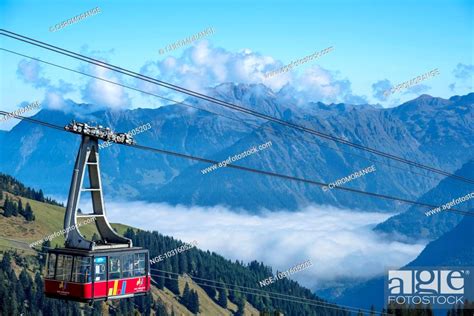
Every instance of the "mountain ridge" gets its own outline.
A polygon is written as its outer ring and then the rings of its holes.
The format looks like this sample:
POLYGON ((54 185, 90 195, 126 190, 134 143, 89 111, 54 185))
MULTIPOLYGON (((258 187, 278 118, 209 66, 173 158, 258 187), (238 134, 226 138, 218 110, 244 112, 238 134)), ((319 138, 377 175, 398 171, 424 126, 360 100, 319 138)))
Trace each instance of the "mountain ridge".
MULTIPOLYGON (((278 145, 267 151, 243 160, 241 164, 293 175, 300 175, 323 182, 330 182, 371 165, 373 159, 384 162, 376 165, 378 171, 369 177, 364 177, 350 183, 350 187, 415 199, 436 185, 442 178, 419 170, 415 171, 428 176, 422 177, 386 166, 391 165, 405 169, 414 169, 335 143, 328 142, 295 130, 230 111, 199 100, 188 99, 189 103, 230 117, 217 116, 208 112, 171 105, 153 109, 135 109, 122 112, 102 111, 78 115, 84 120, 94 121, 126 131, 149 121, 154 128, 135 137, 140 144, 219 160, 224 155, 237 154, 253 145, 271 140, 278 145), (246 122, 259 125, 259 129, 234 121, 245 118, 246 122)), ((474 156, 473 127, 468 123, 474 115, 472 101, 474 93, 448 100, 423 96, 392 109, 378 109, 371 106, 327 105, 316 103, 320 109, 327 107, 325 111, 315 109, 314 105, 298 106, 281 101, 278 95, 262 85, 224 85, 215 90, 212 95, 247 105, 251 108, 346 139, 401 156, 448 171, 455 170, 466 161, 466 154, 474 156), (441 114, 428 107, 430 103, 441 104, 441 114), (426 108, 421 116, 411 112, 413 107, 426 108), (462 104, 459 109, 455 102, 462 104)), ((177 204, 210 206, 217 202, 233 208, 244 208, 252 211, 260 209, 296 209, 312 203, 325 203, 340 207, 378 210, 401 211, 407 207, 397 204, 339 192, 324 193, 316 188, 296 183, 285 183, 243 173, 233 173, 227 169, 212 173, 205 178, 195 170, 207 166, 176 158, 157 155, 113 145, 100 153, 105 164, 102 169, 106 193, 125 198, 177 204), (215 194, 202 189, 218 183, 233 190, 234 195, 214 200, 215 194), (264 196, 277 194, 279 199, 255 199, 250 203, 244 202, 239 196, 264 196), (252 190, 250 185, 236 187, 235 183, 256 183, 252 190), (184 186, 189 193, 175 196, 184 186)), ((0 156, 0 171, 8 172, 25 181, 40 179, 49 194, 64 196, 69 183, 69 173, 75 157, 70 145, 78 145, 78 139, 21 122, 0 139, 9 145, 0 156), (38 170, 48 170, 48 178, 38 170)), ((34 117, 63 126, 76 116, 58 111, 42 110, 34 117)), ((92 105, 80 105, 87 112, 92 105)), ((70 104, 72 111, 76 108, 74 104, 70 104)))

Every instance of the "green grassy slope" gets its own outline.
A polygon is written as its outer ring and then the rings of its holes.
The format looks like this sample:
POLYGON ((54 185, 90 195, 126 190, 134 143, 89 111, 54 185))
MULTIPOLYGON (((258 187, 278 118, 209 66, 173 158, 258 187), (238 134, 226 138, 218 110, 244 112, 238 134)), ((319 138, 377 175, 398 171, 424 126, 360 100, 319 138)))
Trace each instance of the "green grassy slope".
MULTIPOLYGON (((4 192, 3 200, 0 198, 0 207, 3 207, 5 195, 17 203, 20 197, 24 206, 28 202, 31 206, 35 216, 35 220, 31 222, 26 221, 22 216, 10 217, 7 218, 3 216, 3 210, 0 210, 0 252, 7 250, 15 250, 22 255, 26 256, 35 255, 35 251, 29 247, 30 243, 43 239, 52 234, 63 229, 63 220, 65 208, 17 196, 4 192)), ((201 313, 204 315, 232 315, 236 308, 234 304, 229 304, 228 309, 224 309, 214 302, 199 285, 193 283, 191 279, 185 279, 189 284, 191 289, 195 289, 199 297, 201 313)), ((167 289, 161 290, 153 286, 152 293, 153 297, 161 300, 170 314, 174 310, 177 315, 193 315, 183 305, 178 302, 180 298, 167 289)), ((79 227, 83 235, 90 237, 97 230, 93 223, 79 227)), ((112 227, 121 235, 131 226, 115 223, 111 223, 112 227)), ((247 302, 245 311, 245 315, 257 316, 260 312, 247 302)), ((64 243, 64 237, 60 236, 55 238, 51 241, 52 247, 56 246, 61 247, 64 243)), ((180 288, 182 293, 185 283, 184 279, 180 277, 180 288)), ((40 245, 35 248, 39 249, 40 245)))
MULTIPOLYGON (((0 237, 22 241, 28 244, 46 238, 50 235, 62 230, 65 211, 63 207, 52 205, 21 197, 23 205, 30 204, 36 217, 34 221, 30 222, 26 221, 23 217, 19 216, 6 218, 2 216, 0 218, 0 237)), ((89 237, 96 231, 95 225, 93 223, 80 226, 80 231, 84 236, 89 237)), ((60 236, 51 240, 52 247, 56 246, 60 247, 64 245, 64 236, 60 236)), ((119 233, 123 234, 129 226, 118 224, 112 224, 112 227, 116 229, 119 233)), ((17 203, 20 198, 9 193, 3 193, 9 196, 8 197, 17 203)), ((14 243, 3 240, 0 245, 11 245, 14 243)), ((3 206, 4 200, 1 200, 0 205, 3 206)), ((83 219, 78 223, 83 223, 83 219)))

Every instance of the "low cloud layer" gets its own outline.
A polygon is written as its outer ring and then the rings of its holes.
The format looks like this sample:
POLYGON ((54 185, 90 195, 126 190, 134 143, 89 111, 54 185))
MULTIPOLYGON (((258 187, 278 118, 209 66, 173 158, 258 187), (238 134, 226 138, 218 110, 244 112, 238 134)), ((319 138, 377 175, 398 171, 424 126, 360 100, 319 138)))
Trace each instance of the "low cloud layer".
POLYGON ((390 215, 378 213, 357 212, 329 207, 309 207, 299 212, 275 212, 258 215, 233 212, 223 207, 197 207, 171 206, 164 204, 134 202, 108 203, 108 216, 111 221, 124 223, 147 230, 156 230, 163 234, 178 238, 186 242, 197 240, 201 249, 214 251, 229 259, 247 262, 256 259, 282 271, 309 259, 314 264, 310 268, 294 275, 294 279, 311 288, 324 288, 336 280, 350 278, 368 278, 382 273, 386 267, 402 266, 415 258, 425 246, 421 243, 411 244, 385 240, 371 230, 374 225, 387 219, 390 215))

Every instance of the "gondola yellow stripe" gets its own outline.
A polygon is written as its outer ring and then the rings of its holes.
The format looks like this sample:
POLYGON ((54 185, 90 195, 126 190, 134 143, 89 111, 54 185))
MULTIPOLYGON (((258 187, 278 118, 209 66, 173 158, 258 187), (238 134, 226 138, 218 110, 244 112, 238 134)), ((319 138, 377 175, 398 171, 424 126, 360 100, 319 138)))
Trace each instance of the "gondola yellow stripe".
POLYGON ((114 285, 113 295, 116 295, 117 293, 118 284, 118 280, 115 280, 114 285))

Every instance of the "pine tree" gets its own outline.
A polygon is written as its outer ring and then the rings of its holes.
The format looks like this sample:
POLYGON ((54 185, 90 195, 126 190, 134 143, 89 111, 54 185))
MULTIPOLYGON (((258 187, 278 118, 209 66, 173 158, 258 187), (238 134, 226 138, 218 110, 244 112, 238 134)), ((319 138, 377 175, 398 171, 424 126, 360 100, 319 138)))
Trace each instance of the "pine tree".
POLYGON ((28 202, 26 205, 25 212, 25 216, 24 216, 27 221, 32 221, 36 218, 35 217, 31 208, 30 204, 28 202))
POLYGON ((237 297, 239 298, 236 298, 237 312, 234 314, 237 316, 244 316, 245 304, 245 300, 241 297, 237 297))
POLYGON ((35 276, 35 281, 34 279, 35 287, 35 295, 32 301, 32 306, 33 306, 38 310, 43 310, 45 297, 44 296, 43 292, 44 290, 44 286, 43 281, 39 272, 37 272, 35 276))
POLYGON ((218 299, 218 303, 221 307, 226 308, 227 308, 227 292, 225 288, 223 289, 219 289, 218 291, 219 295, 218 299))
POLYGON ((167 274, 165 277, 165 286, 172 292, 177 295, 180 295, 178 279, 174 278, 174 275, 167 274))
POLYGON ((11 266, 11 256, 9 252, 5 252, 2 259, 0 266, 1 271, 3 271, 8 274, 7 275, 12 271, 11 266))
POLYGON ((32 281, 27 272, 25 268, 21 271, 21 272, 19 276, 19 281, 22 285, 25 292, 25 296, 30 300, 33 296, 32 281))
POLYGON ((18 213, 23 216, 24 216, 24 211, 25 211, 23 207, 22 201, 23 200, 19 199, 18 206, 18 213))
POLYGON ((18 310, 18 302, 16 297, 14 296, 12 296, 8 303, 9 305, 10 303, 9 310, 9 311, 11 314, 8 315, 19 315, 18 310))
POLYGON ((181 301, 184 306, 189 307, 190 303, 190 291, 188 283, 186 282, 184 289, 183 294, 181 301))
MULTIPOLYGON (((161 273, 159 273, 161 274, 156 276, 157 287, 162 290, 164 289, 165 285, 165 278, 163 274, 161 273)), ((159 266, 159 269, 163 269, 163 267, 161 266, 159 266)))
POLYGON ((3 191, 1 187, 0 190, 0 202, 3 198, 3 191))
POLYGON ((38 201, 43 202, 44 202, 44 195, 42 190, 40 189, 39 193, 38 194, 38 201))
POLYGON ((154 309, 156 314, 156 316, 168 316, 168 314, 165 307, 163 306, 161 302, 156 302, 155 305, 154 309))
POLYGON ((233 302, 236 302, 237 300, 237 296, 235 291, 231 289, 229 291, 228 299, 233 302))
POLYGON ((2 214, 6 217, 8 217, 12 216, 12 205, 11 207, 12 202, 10 202, 8 195, 7 195, 5 200, 3 208, 4 208, 4 213, 2 214))
POLYGON ((12 216, 18 216, 18 208, 17 204, 16 204, 12 202, 11 203, 11 210, 12 216))
POLYGON ((16 282, 16 288, 14 289, 16 293, 12 293, 14 298, 15 298, 18 303, 18 314, 24 314, 26 313, 26 309, 24 303, 27 298, 25 294, 25 289, 21 282, 17 281, 19 282, 16 282))
POLYGON ((203 288, 209 297, 215 300, 216 294, 217 292, 214 286, 213 287, 211 282, 209 282, 205 281, 206 284, 210 284, 208 285, 203 286, 203 288))
POLYGON ((41 245, 41 252, 39 252, 37 256, 40 267, 40 271, 41 270, 46 266, 46 254, 51 247, 51 242, 48 240, 44 240, 41 245))
POLYGON ((197 292, 193 290, 191 290, 190 293, 189 301, 189 305, 188 309, 193 313, 195 314, 199 313, 199 298, 197 292))
POLYGON ((179 257, 179 272, 177 273, 184 273, 188 272, 188 265, 187 254, 185 253, 180 253, 178 259, 179 257))
POLYGON ((151 315, 151 311, 153 303, 152 295, 150 294, 145 294, 147 295, 140 296, 133 298, 132 303, 133 304, 137 307, 139 314, 140 315, 151 315))
POLYGON ((7 315, 7 311, 8 297, 8 289, 6 288, 7 280, 2 270, 0 270, 0 315, 7 315))

